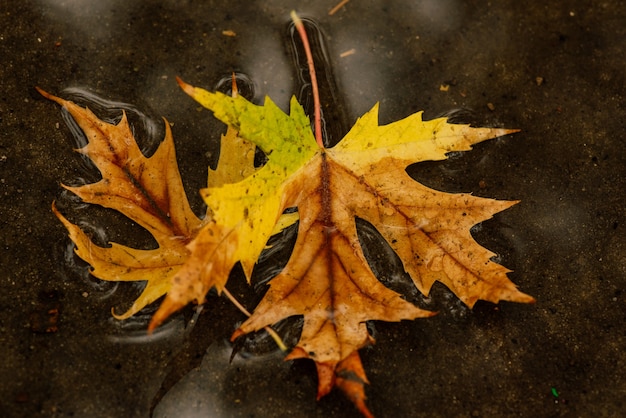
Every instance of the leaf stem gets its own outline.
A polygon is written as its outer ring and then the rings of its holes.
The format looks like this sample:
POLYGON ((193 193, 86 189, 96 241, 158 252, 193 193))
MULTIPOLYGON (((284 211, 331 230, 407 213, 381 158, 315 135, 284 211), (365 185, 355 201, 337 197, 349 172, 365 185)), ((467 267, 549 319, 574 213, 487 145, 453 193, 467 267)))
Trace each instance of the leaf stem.
MULTIPOLYGON (((222 291, 231 302, 243 313, 248 317, 252 316, 249 311, 224 287, 222 291)), ((265 326, 264 329, 272 338, 280 349, 284 352, 288 350, 286 346, 278 334, 269 326, 265 326)))
POLYGON ((312 54, 306 31, 303 23, 294 10, 291 13, 291 17, 302 41, 306 56, 309 69, 309 73, 311 81, 314 104, 314 131, 316 142, 320 148, 324 148, 322 136, 321 123, 321 111, 318 84, 312 54))

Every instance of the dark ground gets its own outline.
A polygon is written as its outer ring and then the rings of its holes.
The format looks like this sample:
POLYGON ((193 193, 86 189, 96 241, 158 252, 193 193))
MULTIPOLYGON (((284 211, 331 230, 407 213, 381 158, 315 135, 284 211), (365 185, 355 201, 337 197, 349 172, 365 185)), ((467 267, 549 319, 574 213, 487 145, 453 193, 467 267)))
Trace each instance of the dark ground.
MULTIPOLYGON (((460 108, 462 117, 480 125, 522 128, 519 134, 480 145, 445 162, 421 164, 410 169, 418 180, 439 190, 523 201, 480 227, 474 236, 497 254, 521 290, 536 297, 536 305, 480 303, 470 312, 439 286, 432 296, 441 313, 434 318, 395 324, 375 323, 377 344, 361 353, 371 384, 367 389, 370 407, 377 417, 623 416, 626 405, 626 209, 626 125, 625 92, 626 4, 622 1, 393 1, 353 0, 333 17, 326 14, 336 1, 108 1, 0 1, 0 155, 2 268, 0 302, 0 408, 9 417, 147 417, 154 402, 156 417, 355 417, 359 416, 339 392, 315 402, 316 370, 307 362, 282 362, 278 352, 228 362, 231 350, 225 341, 242 317, 223 300, 212 297, 191 328, 183 329, 193 310, 181 314, 152 338, 145 337, 147 314, 121 324, 110 317, 110 306, 127 307, 137 288, 104 284, 86 276, 86 267, 72 258, 65 230, 49 210, 55 198, 87 227, 113 240, 144 240, 130 224, 107 227, 109 214, 79 205, 59 187, 60 182, 94 181, 96 175, 73 149, 76 145, 57 105, 42 99, 33 88, 38 85, 55 94, 78 99, 80 91, 134 105, 159 127, 161 114, 172 123, 182 173, 195 208, 202 204, 194 191, 203 186, 222 126, 180 91, 173 77, 211 89, 234 70, 247 74, 256 88, 256 101, 268 94, 283 108, 299 85, 288 47, 287 26, 290 8, 317 20, 326 37, 329 57, 337 85, 337 110, 349 124, 380 100, 382 124, 423 109, 430 118, 460 108), (234 30, 236 37, 223 36, 222 30, 234 30), (353 55, 339 57, 354 47, 353 55)), ((138 136, 150 144, 150 129, 137 124, 138 136)), ((262 350, 252 343, 246 350, 262 350)))

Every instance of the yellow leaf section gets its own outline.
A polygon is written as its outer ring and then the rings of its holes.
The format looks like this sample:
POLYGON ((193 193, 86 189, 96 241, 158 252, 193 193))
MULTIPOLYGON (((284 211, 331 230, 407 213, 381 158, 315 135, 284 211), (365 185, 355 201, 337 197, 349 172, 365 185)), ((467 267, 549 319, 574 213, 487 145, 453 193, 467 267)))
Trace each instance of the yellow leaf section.
MULTIPOLYGON (((256 262, 268 239, 276 230, 276 225, 286 207, 284 203, 284 185, 288 179, 304 169, 305 164, 320 151, 315 142, 310 127, 310 123, 301 106, 293 97, 288 116, 267 97, 263 106, 257 106, 241 97, 229 97, 219 93, 212 93, 185 83, 179 78, 178 82, 184 91, 205 107, 213 111, 215 115, 230 127, 237 129, 241 137, 260 148, 268 157, 267 163, 248 177, 237 183, 204 189, 200 192, 211 211, 212 219, 218 224, 226 229, 235 228, 239 237, 239 244, 233 257, 241 262, 245 274, 249 278, 256 262)), ((287 225, 297 219, 293 214, 280 221, 281 225, 287 225)))
POLYGON ((238 183, 218 188, 205 189, 201 190, 201 195, 212 211, 212 217, 221 227, 236 229, 239 236, 239 243, 233 255, 240 261, 248 279, 261 252, 265 247, 268 238, 274 233, 274 229, 285 207, 283 201, 285 176, 277 175, 270 165, 268 164, 249 177, 238 183))
POLYGON ((422 112, 418 112, 403 119, 386 125, 378 125, 378 103, 373 108, 359 119, 344 138, 334 147, 328 151, 332 158, 354 172, 366 172, 369 165, 375 164, 384 159, 391 158, 399 165, 407 166, 413 163, 431 160, 444 160, 449 152, 470 150, 472 145, 489 139, 520 131, 512 129, 476 128, 461 124, 449 124, 445 118, 440 118, 427 121, 422 120, 422 112))
MULTIPOLYGON (((216 170, 209 169, 208 185, 208 189, 220 187, 224 185, 238 182, 250 176, 257 170, 254 165, 255 151, 256 147, 252 144, 239 136, 237 130, 229 126, 226 134, 221 136, 220 151, 220 155, 216 170)), ((272 231, 271 235, 276 235, 299 220, 298 212, 293 213, 285 213, 280 217, 272 231)))
POLYGON ((250 143, 239 136, 237 130, 231 127, 228 127, 226 134, 221 136, 220 147, 220 154, 216 170, 210 169, 207 184, 209 188, 222 186, 228 184, 238 182, 254 173, 256 170, 254 166, 255 148, 254 144, 250 143))
POLYGON ((77 247, 76 253, 93 267, 92 274, 101 280, 114 281, 148 281, 147 285, 140 296, 124 314, 114 316, 120 319, 128 318, 166 293, 171 286, 171 279, 190 255, 186 246, 201 226, 201 221, 190 209, 177 166, 170 126, 165 122, 165 138, 151 158, 146 158, 139 149, 134 139, 125 114, 116 126, 100 120, 92 112, 73 103, 51 95, 39 89, 42 95, 66 108, 86 135, 88 144, 79 150, 94 162, 103 177, 99 182, 78 187, 63 186, 77 195, 85 202, 99 205, 116 210, 148 230, 158 243, 158 248, 153 250, 138 250, 114 243, 109 247, 100 247, 93 243, 79 227, 71 223, 53 206, 53 210, 68 230, 71 238, 77 247))
POLYGON ((277 234, 281 232, 285 229, 296 223, 299 219, 299 212, 292 212, 290 213, 285 213, 280 217, 275 226, 273 230, 271 235, 277 234))
POLYGON ((166 248, 160 248, 156 250, 138 250, 112 242, 110 247, 101 247, 93 243, 85 233, 77 226, 68 221, 53 205, 53 211, 69 232, 69 236, 76 246, 76 254, 91 265, 91 274, 99 279, 109 281, 147 281, 146 287, 130 308, 124 313, 120 315, 112 314, 118 319, 125 319, 133 315, 168 292, 171 286, 171 279, 188 257, 189 253, 182 241, 174 242, 166 248))
MULTIPOLYGON (((209 169, 208 185, 208 189, 220 187, 224 185, 238 182, 250 176, 257 170, 254 165, 255 151, 255 145, 239 136, 237 130, 231 127, 228 127, 226 134, 221 136, 220 149, 220 154, 216 170, 209 169)), ((297 222, 299 218, 298 212, 284 214, 280 217, 272 231, 271 235, 277 234, 297 222)))

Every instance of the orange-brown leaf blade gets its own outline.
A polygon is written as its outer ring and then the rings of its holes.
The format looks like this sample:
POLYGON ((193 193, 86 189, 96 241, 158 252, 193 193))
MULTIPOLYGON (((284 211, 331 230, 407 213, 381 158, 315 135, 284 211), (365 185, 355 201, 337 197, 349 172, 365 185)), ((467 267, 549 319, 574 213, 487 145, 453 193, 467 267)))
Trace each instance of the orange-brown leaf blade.
POLYGON ((396 321, 428 316, 434 313, 420 310, 383 285, 372 273, 363 255, 356 231, 355 216, 371 223, 395 250, 418 289, 427 295, 434 281, 441 281, 471 307, 477 300, 531 302, 533 298, 518 291, 506 275, 509 270, 490 260, 495 255, 481 246, 471 237, 470 228, 516 203, 474 197, 466 194, 448 194, 423 187, 404 172, 408 161, 444 158, 447 151, 468 149, 472 144, 511 130, 478 129, 463 125, 450 125, 440 120, 422 122, 420 114, 385 129, 371 129, 371 114, 357 127, 358 137, 351 131, 345 143, 315 156, 297 176, 289 179, 284 199, 286 206, 297 206, 300 217, 298 237, 290 259, 283 271, 270 282, 270 288, 251 316, 233 335, 233 339, 293 315, 304 315, 304 324, 300 340, 287 358, 308 358, 315 361, 319 375, 318 397, 323 396, 335 386, 341 387, 365 415, 370 414, 364 403, 365 374, 358 371, 354 359, 359 349, 373 341, 365 326, 367 320, 396 321), (362 381, 338 378, 342 371, 362 381), (412 141, 413 130, 420 134, 412 141))
POLYGON ((441 281, 471 308, 478 299, 496 303, 501 300, 526 303, 533 302, 533 298, 519 291, 507 277, 508 269, 492 261, 495 254, 479 245, 470 234, 471 227, 514 205, 517 201, 500 201, 472 196, 468 194, 451 194, 430 189, 416 182, 392 159, 385 159, 371 166, 367 178, 359 177, 358 182, 363 184, 361 189, 354 183, 351 193, 355 200, 353 207, 355 215, 372 223, 398 255, 416 286, 423 294, 428 295, 435 281, 441 281), (371 193, 371 189, 377 191, 374 198, 371 193))
POLYGON ((166 293, 170 289, 172 278, 185 263, 190 254, 185 245, 195 236, 202 222, 191 210, 181 180, 176 159, 170 126, 165 120, 165 138, 151 158, 145 157, 137 146, 125 115, 116 126, 100 120, 89 110, 38 89, 42 95, 66 108, 84 132, 89 143, 78 151, 89 157, 101 172, 102 179, 98 182, 77 187, 63 186, 79 196, 85 202, 99 205, 116 210, 147 229, 157 241, 159 248, 151 250, 140 250, 113 243, 110 247, 101 247, 93 243, 81 229, 70 222, 53 206, 53 211, 69 231, 70 237, 76 245, 76 254, 91 265, 93 275, 101 280, 114 281, 147 281, 146 287, 130 308, 124 314, 114 316, 120 319, 128 318, 166 293))
POLYGON ((189 238, 201 222, 190 208, 182 183, 176 160, 170 125, 165 121, 165 138, 152 157, 146 158, 136 144, 125 114, 117 125, 110 124, 100 120, 89 110, 40 90, 41 94, 66 108, 86 135, 89 143, 78 151, 90 158, 101 172, 102 178, 99 182, 78 187, 65 186, 85 201, 117 210, 145 228, 162 244, 172 237, 189 238))
MULTIPOLYGON (((342 175, 343 171, 327 160, 326 154, 321 154, 289 188, 292 197, 300 212, 299 232, 293 252, 287 265, 270 283, 270 288, 252 315, 235 333, 232 338, 254 331, 293 315, 304 315, 304 324, 300 340, 288 359, 305 357, 314 360, 318 368, 318 396, 324 396, 336 383, 338 365, 355 354, 361 348, 373 342, 365 323, 369 320, 397 321, 432 316, 432 312, 424 311, 401 298, 399 294, 386 287, 375 277, 364 256, 358 239, 354 216, 349 206, 351 199, 346 196, 354 190, 355 185, 342 175)), ((367 409, 364 405, 365 394, 359 394, 351 384, 342 379, 342 388, 346 388, 355 401, 360 399, 361 408, 367 409)))
POLYGON ((228 279, 230 272, 237 261, 236 250, 238 243, 238 236, 235 230, 223 227, 212 220, 204 226, 187 248, 192 252, 183 267, 172 277, 172 284, 166 297, 153 317, 149 326, 149 332, 158 327, 168 316, 190 303, 203 303, 205 296, 210 289, 215 287, 218 292, 222 291, 228 279))

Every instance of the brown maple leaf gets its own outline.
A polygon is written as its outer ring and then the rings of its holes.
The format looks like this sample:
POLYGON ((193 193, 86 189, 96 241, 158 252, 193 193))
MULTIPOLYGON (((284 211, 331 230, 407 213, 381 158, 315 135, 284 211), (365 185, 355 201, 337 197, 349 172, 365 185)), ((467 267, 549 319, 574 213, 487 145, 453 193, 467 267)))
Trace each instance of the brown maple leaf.
POLYGON ((478 300, 532 302, 533 298, 518 291, 506 276, 508 270, 490 259, 495 255, 481 246, 471 237, 470 227, 517 203, 475 197, 467 194, 449 194, 430 189, 414 181, 405 171, 406 166, 417 161, 445 159, 448 152, 467 150, 475 143, 516 131, 501 129, 478 128, 447 123, 444 118, 424 122, 419 113, 385 126, 379 126, 377 107, 362 117, 338 145, 330 149, 319 147, 312 136, 302 109, 292 101, 290 117, 279 111, 268 99, 263 107, 182 84, 186 92, 215 113, 218 118, 239 131, 241 136, 254 143, 268 155, 267 178, 256 173, 241 183, 206 190, 202 192, 218 224, 228 225, 240 236, 231 243, 243 251, 268 240, 271 227, 286 208, 297 208, 300 219, 296 244, 288 263, 281 273, 270 281, 270 288, 251 316, 233 335, 232 339, 295 315, 304 315, 304 325, 299 342, 287 358, 308 358, 316 361, 319 377, 318 397, 325 395, 335 386, 341 387, 367 416, 363 386, 366 379, 357 351, 373 341, 364 323, 369 320, 395 321, 431 316, 432 312, 421 310, 381 283, 372 272, 362 252, 354 221, 358 217, 371 223, 399 256, 417 288, 427 296, 435 280, 442 282, 470 307, 478 300), (257 229, 254 236, 246 229, 253 224, 257 229))

